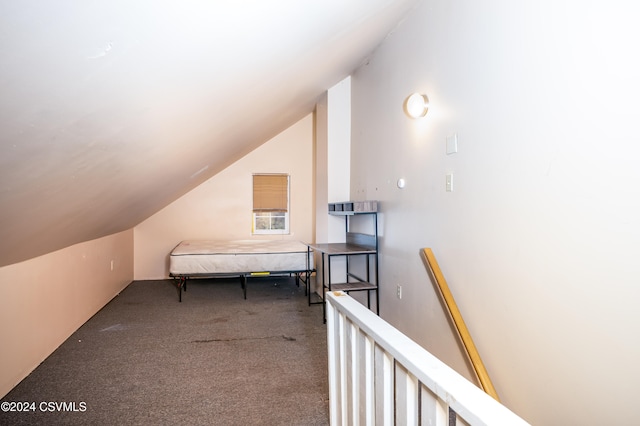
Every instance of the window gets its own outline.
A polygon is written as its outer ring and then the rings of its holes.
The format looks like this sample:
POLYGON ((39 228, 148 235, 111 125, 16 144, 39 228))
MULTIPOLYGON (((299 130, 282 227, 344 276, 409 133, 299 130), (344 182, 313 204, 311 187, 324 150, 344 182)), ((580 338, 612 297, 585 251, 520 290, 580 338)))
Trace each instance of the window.
POLYGON ((253 174, 253 220, 252 233, 257 234, 289 234, 289 175, 285 174, 253 174))

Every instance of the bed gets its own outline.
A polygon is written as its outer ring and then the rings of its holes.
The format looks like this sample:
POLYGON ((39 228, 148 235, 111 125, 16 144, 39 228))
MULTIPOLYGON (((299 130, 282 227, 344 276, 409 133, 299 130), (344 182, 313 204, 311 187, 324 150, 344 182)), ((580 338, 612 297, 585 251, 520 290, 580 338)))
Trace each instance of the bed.
POLYGON ((245 300, 247 288, 246 282, 248 277, 261 277, 275 275, 295 275, 297 285, 302 278, 308 289, 309 279, 314 267, 313 254, 307 245, 301 242, 293 240, 242 240, 228 241, 206 240, 184 240, 174 248, 170 254, 170 276, 178 280, 179 301, 182 302, 182 292, 186 291, 187 279, 196 278, 239 277, 245 300))

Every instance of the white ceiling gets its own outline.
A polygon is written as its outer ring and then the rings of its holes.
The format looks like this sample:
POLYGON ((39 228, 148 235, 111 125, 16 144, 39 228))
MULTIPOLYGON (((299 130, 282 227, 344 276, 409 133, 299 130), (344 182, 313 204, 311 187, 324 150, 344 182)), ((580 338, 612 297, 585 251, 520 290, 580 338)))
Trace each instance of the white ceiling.
POLYGON ((175 1, 137 0, 57 0, 0 0, 0 267, 77 243, 129 229, 314 110, 315 101, 323 92, 351 73, 411 9, 417 0, 244 0, 189 0, 175 1))

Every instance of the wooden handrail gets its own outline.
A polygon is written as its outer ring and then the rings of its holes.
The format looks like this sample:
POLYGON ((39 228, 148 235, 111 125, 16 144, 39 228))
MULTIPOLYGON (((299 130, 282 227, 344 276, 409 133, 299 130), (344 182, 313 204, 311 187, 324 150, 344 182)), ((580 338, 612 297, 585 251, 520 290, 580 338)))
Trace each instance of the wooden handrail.
POLYGON ((429 268, 439 288, 440 294, 443 299, 467 354, 482 389, 496 400, 500 401, 496 391, 491 381, 474 343, 468 330, 446 281, 434 256, 433 251, 429 248, 424 248, 423 253, 429 268))

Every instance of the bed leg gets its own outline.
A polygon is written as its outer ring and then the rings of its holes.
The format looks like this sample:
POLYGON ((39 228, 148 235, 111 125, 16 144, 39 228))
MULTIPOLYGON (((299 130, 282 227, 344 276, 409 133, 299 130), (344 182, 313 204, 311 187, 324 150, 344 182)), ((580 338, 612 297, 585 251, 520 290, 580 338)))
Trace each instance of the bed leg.
POLYGON ((247 292, 246 286, 247 288, 247 280, 245 275, 241 275, 240 278, 241 282, 241 286, 243 290, 244 299, 246 300, 247 299, 246 290, 247 292))
POLYGON ((308 278, 308 273, 304 272, 306 273, 301 273, 301 278, 302 276, 306 277, 302 280, 305 285, 305 296, 307 296, 308 278))
POLYGON ((181 276, 179 280, 178 286, 179 296, 179 302, 182 302, 182 294, 183 288, 185 292, 186 290, 186 284, 187 280, 186 277, 182 276, 181 276))

